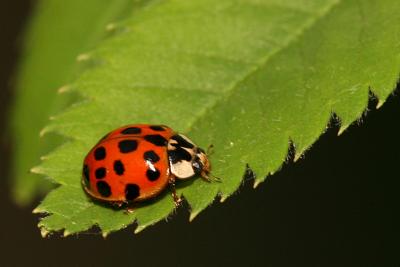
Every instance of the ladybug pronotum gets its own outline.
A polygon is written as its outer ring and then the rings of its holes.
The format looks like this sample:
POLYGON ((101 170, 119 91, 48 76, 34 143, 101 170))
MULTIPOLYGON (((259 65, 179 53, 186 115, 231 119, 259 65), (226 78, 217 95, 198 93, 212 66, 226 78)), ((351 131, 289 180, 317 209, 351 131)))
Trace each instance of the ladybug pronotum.
POLYGON ((209 182, 210 163, 204 150, 195 145, 192 141, 185 136, 177 133, 167 126, 161 125, 133 124, 125 126, 112 131, 100 140, 90 151, 84 159, 82 182, 83 187, 87 194, 95 199, 111 203, 120 206, 126 203, 138 202, 150 199, 158 195, 170 184, 176 206, 180 201, 175 192, 175 179, 187 179, 199 175, 209 182))

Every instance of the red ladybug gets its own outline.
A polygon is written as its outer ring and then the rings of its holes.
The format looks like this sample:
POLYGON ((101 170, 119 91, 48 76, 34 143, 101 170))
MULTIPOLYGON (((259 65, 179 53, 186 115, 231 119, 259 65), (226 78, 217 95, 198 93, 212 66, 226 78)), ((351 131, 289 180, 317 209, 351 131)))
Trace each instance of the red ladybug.
POLYGON ((175 179, 187 179, 197 175, 209 181, 210 163, 204 150, 195 145, 192 141, 185 136, 177 133, 167 126, 161 125, 133 124, 125 126, 112 131, 100 140, 90 151, 84 159, 82 183, 85 191, 93 198, 118 205, 146 200, 154 197, 164 190, 167 185, 171 185, 174 200, 177 205, 180 201, 175 192, 175 179))

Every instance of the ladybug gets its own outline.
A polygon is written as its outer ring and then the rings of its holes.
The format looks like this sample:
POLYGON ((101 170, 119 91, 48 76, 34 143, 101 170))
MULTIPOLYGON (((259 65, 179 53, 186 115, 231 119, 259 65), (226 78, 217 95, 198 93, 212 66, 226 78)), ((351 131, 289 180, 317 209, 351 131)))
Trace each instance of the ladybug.
POLYGON ((92 148, 85 158, 83 165, 82 185, 87 194, 97 200, 108 202, 118 206, 150 199, 161 193, 170 184, 175 205, 179 204, 180 200, 175 191, 175 179, 187 179, 198 175, 207 181, 211 180, 209 176, 211 165, 204 150, 200 148, 185 136, 164 125, 133 124, 119 128, 107 134, 92 148))

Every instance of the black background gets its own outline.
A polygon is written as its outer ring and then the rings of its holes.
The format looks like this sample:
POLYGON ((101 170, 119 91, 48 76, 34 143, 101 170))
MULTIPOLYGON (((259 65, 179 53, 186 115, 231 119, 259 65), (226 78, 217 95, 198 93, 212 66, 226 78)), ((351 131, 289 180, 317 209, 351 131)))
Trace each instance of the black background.
MULTIPOLYGON (((105 240, 99 235, 87 234, 65 238, 56 235, 43 240, 37 227, 38 217, 30 212, 39 200, 30 207, 22 208, 15 205, 9 195, 9 188, 10 135, 5 129, 7 114, 13 94, 9 81, 13 74, 18 56, 18 40, 33 3, 22 0, 16 1, 0 1, 0 54, 0 106, 1 144, 0 165, 1 169, 0 184, 0 266, 59 266, 63 265, 76 266, 248 266, 297 266, 301 265, 316 266, 400 266, 400 209, 399 178, 400 148, 399 137, 400 99, 398 90, 381 109, 375 111, 376 102, 371 101, 370 110, 362 122, 351 126, 342 136, 337 137, 338 128, 334 124, 313 146, 304 158, 295 163, 291 162, 285 165, 282 170, 253 190, 249 182, 240 188, 239 192, 222 204, 216 203, 199 215, 195 222, 189 223, 187 209, 183 206, 169 223, 162 222, 134 236, 132 227, 113 234, 105 240)), ((13 141, 18 142, 18 136, 13 136, 13 141)))

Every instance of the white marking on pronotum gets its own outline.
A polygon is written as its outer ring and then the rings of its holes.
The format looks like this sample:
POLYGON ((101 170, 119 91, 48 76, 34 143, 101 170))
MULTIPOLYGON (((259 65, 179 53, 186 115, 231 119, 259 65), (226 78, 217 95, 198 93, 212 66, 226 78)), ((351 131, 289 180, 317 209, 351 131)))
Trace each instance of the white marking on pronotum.
POLYGON ((183 160, 171 165, 171 172, 177 177, 181 179, 189 178, 195 175, 195 173, 193 169, 192 164, 190 161, 183 160))

